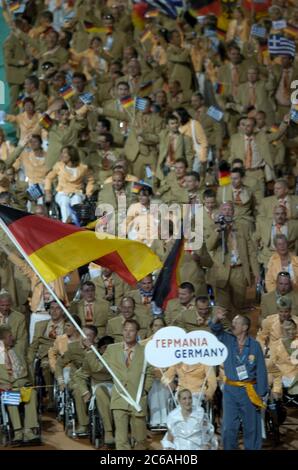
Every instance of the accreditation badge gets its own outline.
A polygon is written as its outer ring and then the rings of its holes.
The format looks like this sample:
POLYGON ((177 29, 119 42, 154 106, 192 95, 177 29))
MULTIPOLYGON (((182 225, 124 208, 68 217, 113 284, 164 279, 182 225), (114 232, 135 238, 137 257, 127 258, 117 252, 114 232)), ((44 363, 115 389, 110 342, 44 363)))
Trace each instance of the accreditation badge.
POLYGON ((238 378, 240 381, 248 379, 248 375, 245 364, 240 366, 236 367, 236 371, 238 376, 238 378))

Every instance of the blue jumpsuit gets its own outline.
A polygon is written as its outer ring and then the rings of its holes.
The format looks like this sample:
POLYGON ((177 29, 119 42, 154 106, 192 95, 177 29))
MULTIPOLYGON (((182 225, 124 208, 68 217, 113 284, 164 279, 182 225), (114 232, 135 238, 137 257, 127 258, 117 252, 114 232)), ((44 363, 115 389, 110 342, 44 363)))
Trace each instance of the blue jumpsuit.
MULTIPOLYGON (((222 433, 223 445, 225 450, 231 450, 238 449, 238 435, 240 423, 242 421, 243 428, 244 446, 246 450, 257 450, 261 449, 262 443, 262 435, 261 412, 259 408, 252 404, 245 388, 224 384, 223 395, 223 416, 222 433)), ((228 356, 224 364, 224 371, 227 378, 233 381, 240 381, 236 369, 236 368, 244 365, 248 376, 245 381, 256 381, 255 390, 260 397, 264 397, 268 392, 268 385, 267 372, 263 354, 259 344, 253 337, 248 336, 241 354, 240 354, 236 337, 232 334, 225 332, 221 323, 210 323, 211 330, 217 337, 228 349, 228 356)))

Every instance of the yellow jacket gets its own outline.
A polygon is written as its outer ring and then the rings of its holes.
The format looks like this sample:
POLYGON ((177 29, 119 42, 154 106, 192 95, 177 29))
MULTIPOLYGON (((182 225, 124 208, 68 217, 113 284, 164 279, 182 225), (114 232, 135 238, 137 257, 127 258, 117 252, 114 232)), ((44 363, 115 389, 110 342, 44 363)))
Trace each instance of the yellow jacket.
POLYGON ((214 394, 217 387, 216 375, 213 367, 210 367, 202 364, 188 365, 182 363, 172 366, 166 371, 161 380, 164 385, 167 385, 171 383, 176 375, 178 376, 178 391, 184 389, 189 389, 193 393, 199 393, 208 373, 208 377, 204 386, 202 393, 206 395, 207 400, 211 400, 214 394))
POLYGON ((54 166, 52 171, 49 172, 45 180, 45 190, 50 192, 52 184, 56 177, 58 177, 58 183, 56 188, 57 192, 63 192, 67 194, 83 192, 84 186, 84 182, 87 182, 86 188, 86 192, 87 196, 93 195, 94 187, 94 178, 87 166, 88 165, 80 164, 75 168, 77 170, 76 175, 73 176, 70 172, 67 171, 66 165, 62 162, 57 162, 54 166))
MULTIPOLYGON (((283 271, 280 258, 278 254, 274 253, 271 257, 268 263, 268 267, 265 279, 266 288, 268 293, 276 289, 276 282, 277 276, 279 272, 283 271)), ((298 256, 290 255, 291 264, 293 269, 294 277, 292 280, 293 289, 296 291, 298 290, 298 256)))

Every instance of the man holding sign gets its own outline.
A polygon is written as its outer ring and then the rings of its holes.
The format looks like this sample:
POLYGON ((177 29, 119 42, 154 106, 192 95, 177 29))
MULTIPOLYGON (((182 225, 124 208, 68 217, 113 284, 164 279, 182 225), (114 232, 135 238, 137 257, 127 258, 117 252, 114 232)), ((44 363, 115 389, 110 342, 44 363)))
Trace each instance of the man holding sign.
POLYGON ((232 320, 232 334, 224 332, 223 327, 221 323, 225 316, 222 310, 215 308, 215 315, 213 319, 209 324, 211 330, 228 349, 228 357, 224 363, 225 381, 223 392, 223 417, 222 434, 224 450, 233 450, 238 448, 238 444, 237 440, 240 424, 241 422, 243 427, 244 446, 245 450, 261 450, 262 440, 261 410, 265 408, 264 399, 268 392, 267 372, 263 354, 260 345, 248 334, 250 326, 250 321, 247 317, 238 315, 232 320))

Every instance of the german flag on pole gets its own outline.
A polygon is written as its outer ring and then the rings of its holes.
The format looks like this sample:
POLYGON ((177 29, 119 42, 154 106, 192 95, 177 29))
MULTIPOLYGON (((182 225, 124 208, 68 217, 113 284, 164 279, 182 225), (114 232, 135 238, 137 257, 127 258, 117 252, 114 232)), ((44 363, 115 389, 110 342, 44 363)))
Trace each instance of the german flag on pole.
POLYGON ((181 238, 176 240, 168 256, 165 261, 163 266, 156 281, 154 290, 152 298, 152 302, 158 307, 165 310, 168 301, 178 296, 178 288, 180 284, 179 271, 181 261, 183 256, 184 248, 184 237, 182 236, 181 238))
POLYGON ((118 274, 126 282, 133 285, 148 274, 161 267, 161 263, 158 257, 145 245, 139 242, 116 238, 111 235, 97 233, 75 226, 66 224, 43 216, 39 216, 17 210, 0 204, 0 219, 17 241, 46 282, 51 282, 61 276, 65 275, 71 271, 92 261, 102 266, 107 267, 118 274))

